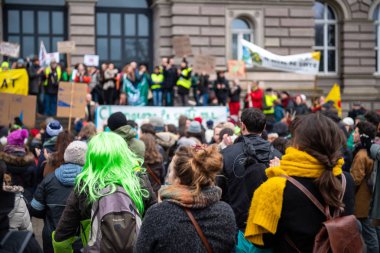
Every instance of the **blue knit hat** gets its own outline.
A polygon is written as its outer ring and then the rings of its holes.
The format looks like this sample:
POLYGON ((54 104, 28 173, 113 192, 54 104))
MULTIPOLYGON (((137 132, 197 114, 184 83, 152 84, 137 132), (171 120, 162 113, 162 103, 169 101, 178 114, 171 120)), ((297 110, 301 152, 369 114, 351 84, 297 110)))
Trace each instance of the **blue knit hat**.
POLYGON ((55 120, 53 120, 47 125, 46 129, 46 133, 48 137, 52 137, 57 136, 63 131, 63 128, 59 121, 55 120))

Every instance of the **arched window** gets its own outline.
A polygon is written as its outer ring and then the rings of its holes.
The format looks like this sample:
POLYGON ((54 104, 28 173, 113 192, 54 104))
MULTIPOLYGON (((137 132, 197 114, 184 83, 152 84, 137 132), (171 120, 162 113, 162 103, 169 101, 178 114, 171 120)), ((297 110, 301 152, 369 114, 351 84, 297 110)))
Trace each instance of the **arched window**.
POLYGON ((336 14, 331 6, 326 3, 316 2, 313 8, 314 12, 315 26, 315 44, 314 49, 321 52, 320 67, 320 73, 327 74, 332 74, 337 73, 337 58, 338 60, 337 52, 338 54, 337 46, 338 40, 337 35, 338 27, 337 23, 337 18, 336 14))
POLYGON ((376 36, 375 40, 376 40, 375 46, 376 58, 376 72, 379 73, 380 73, 380 66, 379 62, 380 56, 379 44, 380 42, 379 38, 380 34, 380 5, 377 5, 373 15, 373 19, 375 23, 375 32, 376 36))
POLYGON ((237 18, 232 21, 232 58, 235 59, 242 59, 242 47, 240 41, 242 39, 253 42, 253 29, 249 22, 241 18, 237 18))

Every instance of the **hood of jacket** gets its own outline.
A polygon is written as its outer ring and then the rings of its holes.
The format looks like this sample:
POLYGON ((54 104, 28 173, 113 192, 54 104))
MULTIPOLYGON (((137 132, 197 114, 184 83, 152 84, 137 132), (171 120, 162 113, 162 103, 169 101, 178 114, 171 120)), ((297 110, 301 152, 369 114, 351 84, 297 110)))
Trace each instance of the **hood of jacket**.
POLYGON ((27 153, 23 156, 18 156, 11 154, 6 153, 4 152, 0 152, 0 160, 2 160, 7 164, 15 166, 20 167, 28 166, 34 163, 34 155, 30 152, 27 153))
POLYGON ((239 136, 235 141, 235 143, 243 143, 243 151, 247 159, 246 163, 250 164, 254 163, 254 159, 261 163, 269 164, 269 162, 271 158, 274 151, 273 145, 269 142, 263 139, 260 135, 250 134, 251 135, 239 136))
POLYGON ((81 173, 83 167, 79 165, 75 164, 68 163, 62 165, 58 168, 55 171, 55 175, 58 180, 62 185, 67 186, 74 186, 75 182, 75 179, 78 174, 81 173))
POLYGON ((178 136, 172 133, 168 132, 158 132, 160 133, 156 133, 156 136, 159 138, 156 138, 157 143, 164 148, 166 148, 166 149, 171 147, 175 144, 178 139, 178 136))
POLYGON ((125 126, 120 127, 113 132, 121 136, 124 140, 128 142, 132 139, 134 139, 137 135, 137 131, 130 126, 129 125, 125 125, 125 126))

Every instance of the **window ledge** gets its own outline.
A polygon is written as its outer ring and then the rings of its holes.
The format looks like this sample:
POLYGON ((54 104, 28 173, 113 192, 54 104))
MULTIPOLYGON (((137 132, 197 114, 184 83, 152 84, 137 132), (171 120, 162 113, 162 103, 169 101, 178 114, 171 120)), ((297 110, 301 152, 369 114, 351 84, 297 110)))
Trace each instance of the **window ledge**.
POLYGON ((316 77, 321 78, 330 78, 332 77, 337 78, 340 76, 336 73, 318 73, 316 76, 316 77))

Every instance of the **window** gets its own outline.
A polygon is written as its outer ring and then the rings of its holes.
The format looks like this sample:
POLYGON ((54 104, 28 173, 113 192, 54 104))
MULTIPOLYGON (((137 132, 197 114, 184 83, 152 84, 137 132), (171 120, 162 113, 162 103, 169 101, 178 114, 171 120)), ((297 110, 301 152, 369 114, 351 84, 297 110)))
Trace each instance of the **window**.
POLYGON ((337 73, 337 59, 338 61, 337 52, 337 45, 338 41, 337 34, 337 17, 332 7, 325 3, 316 2, 313 8, 314 12, 315 26, 315 43, 314 50, 321 52, 320 65, 319 72, 325 74, 333 74, 337 73))
POLYGON ((373 19, 375 23, 375 32, 376 36, 375 40, 376 40, 375 44, 376 60, 376 72, 379 73, 380 73, 380 65, 379 61, 380 57, 380 52, 379 47, 380 49, 379 43, 380 43, 379 39, 380 33, 380 5, 377 5, 373 15, 373 19))
POLYGON ((96 50, 101 62, 113 62, 116 66, 121 67, 127 63, 134 61, 141 63, 147 63, 151 62, 151 40, 150 9, 135 8, 109 9, 103 7, 97 8, 96 19, 96 50))
POLYGON ((41 6, 15 5, 11 5, 5 5, 5 15, 4 20, 8 20, 4 26, 5 35, 4 39, 7 41, 20 44, 20 57, 26 58, 34 55, 38 55, 40 44, 42 40, 48 52, 53 52, 57 51, 57 42, 65 40, 67 36, 66 33, 66 18, 65 7, 51 6, 41 6))
POLYGON ((237 18, 232 21, 232 58, 235 59, 242 59, 242 52, 241 39, 245 39, 245 40, 253 42, 253 30, 250 24, 245 20, 240 18, 237 18))

